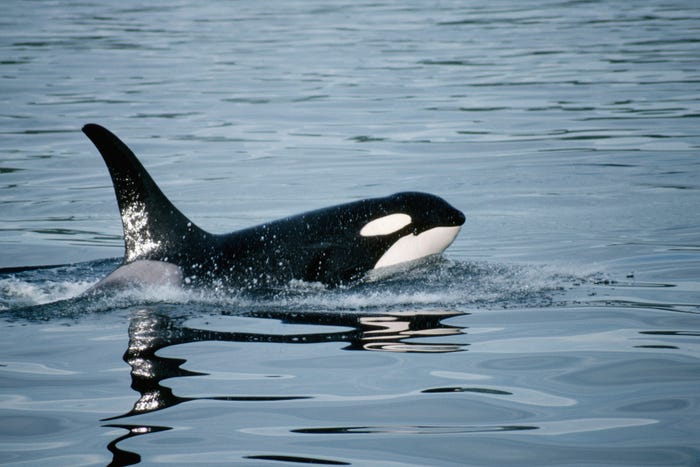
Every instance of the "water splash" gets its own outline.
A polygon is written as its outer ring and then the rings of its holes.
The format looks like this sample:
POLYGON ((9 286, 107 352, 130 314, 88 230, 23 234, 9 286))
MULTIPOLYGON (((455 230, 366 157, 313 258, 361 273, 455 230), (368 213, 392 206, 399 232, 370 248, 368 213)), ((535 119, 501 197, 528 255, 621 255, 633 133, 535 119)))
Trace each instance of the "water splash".
POLYGON ((97 312, 148 304, 190 305, 201 310, 212 309, 242 310, 277 309, 312 311, 381 311, 423 309, 455 309, 532 307, 551 306, 559 294, 582 283, 594 283, 590 276, 578 276, 552 267, 497 264, 482 262, 455 261, 440 259, 380 281, 363 282, 350 286, 331 289, 319 284, 296 281, 279 288, 247 290, 234 290, 223 287, 183 288, 172 286, 151 286, 125 289, 108 294, 89 297, 80 295, 118 265, 120 261, 115 259, 64 266, 48 269, 33 269, 11 274, 0 274, 0 311, 11 313, 29 307, 34 308, 31 313, 51 317, 77 313, 97 312))
POLYGON ((149 225, 149 217, 146 205, 142 202, 134 202, 123 209, 121 213, 123 223, 126 247, 127 261, 132 261, 138 258, 143 257, 152 252, 157 250, 161 246, 161 242, 154 240, 154 236, 148 227, 149 225))

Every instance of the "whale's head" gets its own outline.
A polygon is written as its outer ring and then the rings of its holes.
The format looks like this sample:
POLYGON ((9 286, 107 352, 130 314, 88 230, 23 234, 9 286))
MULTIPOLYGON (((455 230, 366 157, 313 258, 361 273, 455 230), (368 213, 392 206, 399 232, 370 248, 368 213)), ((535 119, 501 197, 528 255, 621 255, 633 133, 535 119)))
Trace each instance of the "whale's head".
POLYGON ((366 216, 360 226, 359 235, 372 247, 378 257, 373 269, 379 269, 406 263, 440 254, 453 242, 465 221, 465 215, 441 198, 431 194, 416 192, 402 192, 382 199, 366 211, 366 216))

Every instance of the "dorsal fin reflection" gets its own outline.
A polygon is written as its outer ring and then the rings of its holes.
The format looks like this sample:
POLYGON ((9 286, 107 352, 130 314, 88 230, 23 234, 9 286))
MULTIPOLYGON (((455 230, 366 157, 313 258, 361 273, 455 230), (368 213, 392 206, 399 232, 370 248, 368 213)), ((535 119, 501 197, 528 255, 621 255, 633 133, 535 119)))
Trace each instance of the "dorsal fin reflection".
POLYGON ((463 328, 443 323, 445 319, 466 314, 453 311, 402 311, 382 313, 340 313, 269 311, 240 314, 235 316, 277 320, 285 324, 299 324, 343 327, 340 331, 297 334, 275 334, 198 329, 187 325, 188 317, 177 318, 143 308, 132 315, 129 331, 129 344, 123 358, 131 367, 132 388, 139 393, 139 398, 129 412, 104 420, 112 420, 164 409, 191 400, 267 401, 305 399, 311 397, 303 395, 271 396, 236 396, 189 397, 177 396, 169 387, 161 385, 162 381, 169 378, 207 375, 207 373, 187 370, 181 367, 187 360, 157 355, 159 350, 172 346, 187 343, 212 341, 281 343, 290 344, 308 344, 326 342, 347 342, 346 350, 384 351, 388 352, 443 353, 463 351, 468 344, 461 343, 429 342, 417 338, 434 338, 464 334, 463 328))

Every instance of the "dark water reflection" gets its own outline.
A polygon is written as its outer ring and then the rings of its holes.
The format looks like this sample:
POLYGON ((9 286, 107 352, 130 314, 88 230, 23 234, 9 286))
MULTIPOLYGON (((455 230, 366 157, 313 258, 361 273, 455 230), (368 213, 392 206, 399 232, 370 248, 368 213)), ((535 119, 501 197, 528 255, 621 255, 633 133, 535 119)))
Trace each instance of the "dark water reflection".
MULTIPOLYGON (((466 349, 467 344, 416 342, 410 340, 419 337, 439 337, 463 334, 463 328, 441 323, 445 319, 466 314, 457 312, 396 312, 383 315, 371 314, 365 315, 312 312, 290 314, 282 311, 268 312, 256 312, 253 316, 263 319, 274 319, 286 324, 305 324, 351 328, 337 332, 296 334, 273 334, 217 331, 191 328, 185 324, 186 318, 175 318, 145 309, 134 314, 129 329, 129 345, 123 360, 131 366, 132 386, 141 396, 129 413, 107 419, 110 420, 159 410, 198 398, 177 397, 169 388, 160 384, 163 380, 176 377, 200 376, 208 374, 183 369, 184 359, 172 358, 156 355, 159 350, 172 346, 188 343, 210 341, 280 343, 289 344, 308 344, 324 342, 347 342, 346 350, 359 350, 405 352, 454 352, 466 349)), ((310 396, 233 396, 213 397, 205 399, 240 401, 266 401, 304 399, 310 396)))
POLYGON ((107 448, 112 454, 113 458, 109 465, 111 467, 117 467, 137 464, 141 462, 141 456, 137 453, 125 450, 118 447, 119 443, 128 439, 150 433, 155 433, 172 429, 171 427, 138 425, 120 424, 109 424, 103 426, 118 428, 128 430, 127 434, 118 437, 108 443, 107 448))
MULTIPOLYGON (((467 315, 456 311, 412 311, 377 314, 269 311, 248 313, 247 317, 262 319, 277 320, 284 324, 332 326, 345 328, 335 332, 310 332, 299 334, 281 334, 220 331, 194 328, 187 325, 188 317, 172 317, 165 313, 146 308, 133 313, 129 327, 129 345, 122 359, 131 367, 131 388, 140 394, 130 412, 104 419, 110 421, 166 409, 188 401, 207 400, 246 402, 263 402, 311 399, 310 395, 288 395, 276 396, 254 395, 237 395, 202 397, 184 397, 176 395, 171 388, 160 383, 166 379, 207 375, 207 373, 183 369, 186 359, 161 356, 158 352, 169 347, 190 343, 212 341, 296 344, 309 344, 325 342, 338 342, 347 343, 345 350, 446 353, 466 350, 466 343, 426 342, 416 339, 428 337, 435 338, 465 334, 464 328, 442 323, 445 319, 467 315)), ((140 462, 139 454, 119 449, 118 443, 129 438, 166 430, 171 427, 129 424, 110 424, 103 426, 127 429, 128 433, 110 442, 108 448, 114 455, 112 466, 129 465, 140 462)))

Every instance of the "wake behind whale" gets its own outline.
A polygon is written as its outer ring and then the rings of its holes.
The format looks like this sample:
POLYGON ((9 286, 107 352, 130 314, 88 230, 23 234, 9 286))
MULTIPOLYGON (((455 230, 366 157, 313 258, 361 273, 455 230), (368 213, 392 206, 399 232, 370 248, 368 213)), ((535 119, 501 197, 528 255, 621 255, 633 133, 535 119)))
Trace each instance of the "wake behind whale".
POLYGON ((124 230, 125 252, 123 263, 89 291, 140 285, 220 285, 237 288, 251 288, 283 285, 295 280, 334 286, 356 282, 374 271, 380 274, 398 266, 405 266, 442 253, 454 240, 465 220, 464 215, 441 198, 427 193, 405 192, 381 198, 367 199, 308 212, 222 235, 209 233, 194 224, 168 200, 130 149, 110 131, 96 124, 87 124, 83 129, 102 155, 113 182, 124 230))

